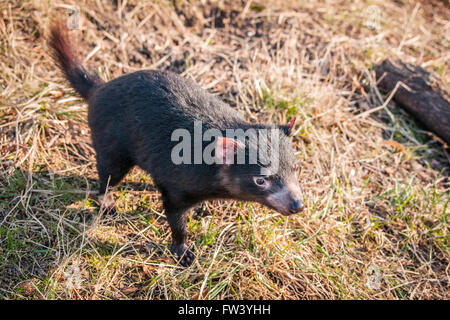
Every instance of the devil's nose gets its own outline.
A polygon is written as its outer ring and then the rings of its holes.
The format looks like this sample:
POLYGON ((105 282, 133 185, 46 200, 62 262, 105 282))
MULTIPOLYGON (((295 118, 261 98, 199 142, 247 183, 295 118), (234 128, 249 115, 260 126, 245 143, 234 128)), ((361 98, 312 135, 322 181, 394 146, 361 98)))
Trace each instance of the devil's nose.
POLYGON ((291 205, 290 211, 293 213, 297 213, 303 210, 304 209, 304 205, 303 201, 299 200, 294 200, 291 205))

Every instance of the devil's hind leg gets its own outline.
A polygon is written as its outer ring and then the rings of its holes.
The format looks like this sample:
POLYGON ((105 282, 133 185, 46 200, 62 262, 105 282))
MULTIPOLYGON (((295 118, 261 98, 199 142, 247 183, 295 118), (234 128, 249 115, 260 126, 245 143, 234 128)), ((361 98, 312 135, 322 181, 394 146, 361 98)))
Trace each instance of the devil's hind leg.
POLYGON ((116 152, 110 153, 97 153, 97 168, 100 184, 98 196, 99 203, 102 209, 104 209, 109 212, 114 213, 115 211, 113 193, 114 187, 118 185, 123 178, 134 165, 132 159, 122 152, 116 152))

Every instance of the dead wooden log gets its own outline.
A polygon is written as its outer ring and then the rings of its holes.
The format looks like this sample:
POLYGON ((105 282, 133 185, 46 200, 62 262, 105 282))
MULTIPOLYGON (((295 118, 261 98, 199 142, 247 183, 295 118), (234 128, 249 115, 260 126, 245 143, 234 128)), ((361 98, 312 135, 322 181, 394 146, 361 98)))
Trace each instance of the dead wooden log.
POLYGON ((394 61, 388 59, 384 61, 376 67, 376 75, 379 87, 382 91, 389 92, 393 90, 399 81, 406 85, 410 90, 400 86, 397 90, 393 98, 398 104, 425 125, 425 127, 440 137, 450 146, 450 99, 448 93, 439 84, 437 79, 428 72, 421 68, 410 64, 406 64, 398 60, 394 61))

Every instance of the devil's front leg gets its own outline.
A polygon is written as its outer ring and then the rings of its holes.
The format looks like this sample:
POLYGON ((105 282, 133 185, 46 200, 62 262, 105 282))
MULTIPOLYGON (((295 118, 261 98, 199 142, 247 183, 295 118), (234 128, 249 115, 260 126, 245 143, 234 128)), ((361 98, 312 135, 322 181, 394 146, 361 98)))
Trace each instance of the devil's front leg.
POLYGON ((172 253, 176 258, 181 265, 187 267, 191 265, 194 260, 195 256, 189 249, 187 242, 187 231, 186 227, 188 208, 185 207, 181 208, 171 205, 169 201, 165 201, 164 205, 165 209, 165 213, 172 233, 172 244, 170 249, 172 253))

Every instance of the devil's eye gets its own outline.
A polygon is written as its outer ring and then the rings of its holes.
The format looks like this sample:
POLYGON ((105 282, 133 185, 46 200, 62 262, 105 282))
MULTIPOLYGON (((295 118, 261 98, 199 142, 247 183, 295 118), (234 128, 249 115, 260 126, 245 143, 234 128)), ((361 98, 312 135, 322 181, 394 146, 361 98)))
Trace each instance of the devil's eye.
POLYGON ((260 177, 254 177, 254 181, 257 185, 261 186, 265 184, 266 182, 266 180, 264 178, 260 177))

